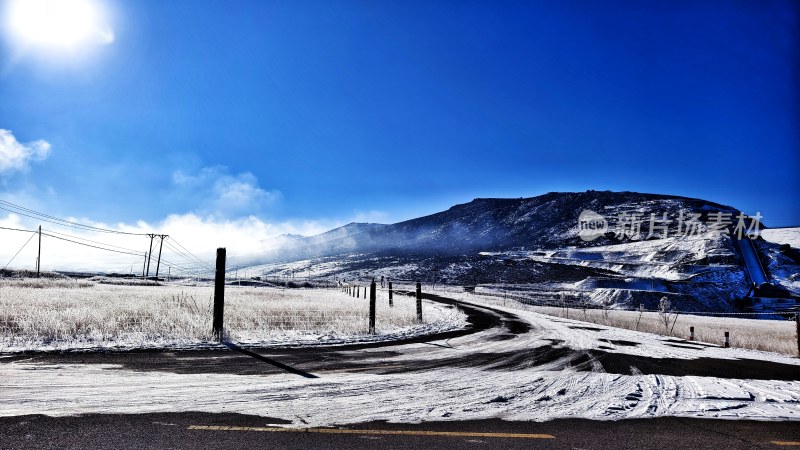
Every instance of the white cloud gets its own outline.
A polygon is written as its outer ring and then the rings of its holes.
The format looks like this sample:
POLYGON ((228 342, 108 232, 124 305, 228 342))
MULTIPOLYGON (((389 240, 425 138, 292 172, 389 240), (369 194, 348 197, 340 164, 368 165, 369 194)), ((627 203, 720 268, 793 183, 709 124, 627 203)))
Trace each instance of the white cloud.
MULTIPOLYGON (((151 223, 141 221, 131 224, 110 224, 95 222, 85 218, 67 218, 69 220, 97 227, 132 233, 154 233, 170 235, 162 250, 162 274, 169 270, 174 275, 184 269, 196 269, 198 265, 187 260, 185 256, 173 250, 177 242, 209 265, 213 265, 217 247, 226 247, 229 266, 258 262, 270 257, 278 248, 280 240, 275 238, 283 234, 316 235, 342 224, 337 222, 306 220, 296 220, 272 223, 250 216, 233 219, 225 219, 188 213, 170 215, 160 221, 151 223)), ((134 254, 114 253, 76 244, 45 235, 42 244, 42 269, 47 270, 106 271, 125 273, 131 272, 141 274, 144 258, 150 242, 150 237, 90 232, 56 226, 44 222, 42 226, 45 234, 51 233, 60 237, 126 251, 134 254)), ((5 244, 0 247, 0 268, 7 263, 29 238, 30 234, 0 229, 0 240, 5 244)), ((33 269, 37 255, 37 239, 33 238, 8 267, 33 269)), ((0 216, 0 226, 35 230, 40 223, 14 214, 0 216)), ((154 274, 159 241, 156 237, 150 274, 154 274)))
POLYGON ((260 187, 256 176, 249 172, 244 172, 233 175, 229 174, 227 168, 223 166, 213 166, 204 168, 195 173, 189 173, 179 170, 173 172, 172 178, 174 186, 185 195, 196 197, 196 207, 199 213, 213 214, 220 216, 230 216, 244 214, 253 214, 268 206, 274 205, 281 200, 282 194, 275 190, 266 190, 260 187))
POLYGON ((49 154, 52 146, 46 141, 42 140, 38 140, 24 144, 18 141, 10 130, 0 129, 0 173, 18 170, 24 170, 30 161, 40 161, 46 158, 49 154))

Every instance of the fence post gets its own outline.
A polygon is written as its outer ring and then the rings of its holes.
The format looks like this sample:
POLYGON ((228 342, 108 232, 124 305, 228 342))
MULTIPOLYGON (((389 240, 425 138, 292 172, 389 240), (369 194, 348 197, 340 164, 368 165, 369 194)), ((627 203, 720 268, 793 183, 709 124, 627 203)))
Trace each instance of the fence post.
POLYGON ((369 323, 369 334, 375 334, 376 307, 376 283, 374 277, 370 285, 370 295, 369 302, 370 300, 369 323))
POLYGON ((393 307, 393 295, 392 282, 390 281, 388 282, 389 302, 389 306, 392 307, 393 307))
POLYGON ((417 281, 416 286, 416 298, 417 316, 418 322, 422 322, 423 318, 422 317, 422 302, 421 283, 417 281))
POLYGON ((798 357, 800 357, 800 313, 796 313, 795 315, 796 327, 797 340, 798 352, 798 357))
POLYGON ((226 248, 218 248, 217 250, 214 295, 214 299, 213 322, 212 329, 215 336, 219 341, 223 341, 223 330, 224 298, 225 270, 226 248))
POLYGON ((695 335, 694 331, 695 331, 693 326, 691 326, 690 329, 690 341, 694 341, 695 339, 695 335))
POLYGON ((724 346, 726 348, 730 347, 729 336, 729 332, 727 331, 725 331, 724 335, 725 339, 724 346))

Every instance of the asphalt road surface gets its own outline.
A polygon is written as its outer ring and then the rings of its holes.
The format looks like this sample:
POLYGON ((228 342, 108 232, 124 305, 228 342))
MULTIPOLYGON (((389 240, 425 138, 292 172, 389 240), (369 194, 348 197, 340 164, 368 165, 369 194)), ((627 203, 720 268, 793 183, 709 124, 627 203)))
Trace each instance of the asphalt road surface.
POLYGON ((371 423, 328 428, 285 431, 279 419, 233 414, 186 413, 124 415, 91 415, 56 418, 41 416, 28 416, 0 418, 0 449, 79 448, 103 448, 126 449, 155 448, 196 449, 217 448, 231 449, 272 448, 299 449, 351 449, 402 448, 437 449, 467 448, 474 449, 528 449, 533 448, 612 449, 717 449, 790 448, 800 446, 800 426, 794 423, 665 418, 603 422, 584 420, 557 420, 543 423, 490 420, 462 422, 430 422, 418 425, 371 423))

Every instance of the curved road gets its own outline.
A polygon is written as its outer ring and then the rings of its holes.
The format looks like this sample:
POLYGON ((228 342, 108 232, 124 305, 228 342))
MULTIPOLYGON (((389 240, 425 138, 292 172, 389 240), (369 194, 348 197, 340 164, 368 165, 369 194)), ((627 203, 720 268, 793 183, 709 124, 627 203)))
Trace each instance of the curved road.
POLYGON ((540 315, 544 320, 532 321, 506 309, 424 293, 425 299, 457 307, 468 315, 468 326, 464 329, 398 340, 343 345, 261 348, 241 347, 229 343, 230 350, 139 351, 109 352, 27 353, 0 359, 4 363, 16 362, 58 364, 112 364, 135 371, 160 371, 181 374, 215 374, 258 375, 289 373, 314 378, 333 372, 354 372, 380 374, 428 372, 443 368, 469 368, 495 370, 543 369, 549 371, 563 370, 613 373, 625 375, 648 374, 777 380, 800 380, 800 367, 772 361, 757 361, 746 359, 704 358, 703 348, 716 346, 669 339, 658 340, 656 350, 631 354, 623 350, 646 345, 602 336, 615 329, 540 315))
POLYGON ((489 448, 572 447, 614 446, 621 448, 662 447, 767 448, 800 441, 796 422, 710 421, 706 419, 670 418, 615 421, 619 419, 701 414, 708 417, 759 418, 768 413, 800 418, 800 364, 790 358, 773 357, 758 359, 750 352, 623 331, 607 327, 427 295, 429 300, 456 305, 469 315, 468 329, 392 343, 388 342, 331 347, 194 351, 101 353, 29 354, 0 357, 0 429, 0 448, 43 447, 134 447, 166 445, 185 448, 278 446, 292 448, 407 446, 442 448, 479 445, 489 448), (343 425, 333 432, 284 432, 274 426, 288 420, 295 426, 343 425), (543 423, 526 422, 532 418, 546 420, 560 417, 585 417, 605 420, 553 420, 543 423), (391 418, 407 425, 383 423, 379 418, 391 418), (30 416, 39 413, 66 417, 30 416))

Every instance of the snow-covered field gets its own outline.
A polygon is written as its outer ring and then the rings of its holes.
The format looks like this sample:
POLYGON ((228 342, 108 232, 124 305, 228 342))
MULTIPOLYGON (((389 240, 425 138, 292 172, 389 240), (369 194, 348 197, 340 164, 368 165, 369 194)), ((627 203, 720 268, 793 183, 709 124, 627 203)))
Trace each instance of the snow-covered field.
MULTIPOLYGON (((39 350, 160 348, 189 348, 216 346, 211 330, 213 286, 131 286, 98 284, 65 280, 22 280, 3 280, 0 284, 0 352, 39 350)), ((376 335, 368 334, 369 300, 353 298, 337 290, 257 288, 227 286, 225 301, 225 327, 228 338, 241 344, 260 345, 339 343, 385 340, 460 328, 466 324, 464 314, 442 305, 423 302, 423 324, 417 323, 414 300, 399 297, 390 309, 385 293, 381 292, 376 303, 376 335)))
POLYGON ((778 244, 788 244, 793 247, 800 249, 800 227, 793 227, 791 228, 784 228, 766 229, 761 231, 761 236, 766 240, 778 244))
POLYGON ((446 296, 488 305, 508 307, 517 310, 536 312, 569 319, 574 319, 600 325, 650 333, 684 339, 690 339, 690 327, 694 327, 695 340, 720 346, 724 345, 724 333, 729 331, 729 343, 731 347, 779 353, 790 356, 798 356, 795 320, 776 314, 761 314, 762 319, 746 318, 747 315, 724 317, 705 316, 671 313, 667 317, 669 323, 665 328, 664 315, 649 310, 643 312, 614 309, 583 309, 574 307, 544 306, 526 304, 512 299, 505 299, 494 290, 492 295, 468 294, 450 289, 446 296))
POLYGON ((448 340, 445 345, 411 344, 393 347, 391 360, 383 349, 348 351, 363 364, 377 366, 417 361, 474 361, 482 355, 501 355, 507 352, 530 357, 509 367, 510 360, 502 358, 464 367, 442 365, 426 370, 380 373, 340 370, 315 373, 320 378, 310 379, 284 373, 256 376, 208 373, 190 374, 135 370, 108 364, 58 364, 21 360, 0 364, 0 378, 4 379, 0 399, 0 415, 46 414, 56 416, 89 413, 125 413, 195 411, 254 414, 288 420, 296 427, 323 426, 379 420, 413 422, 493 418, 538 421, 569 417, 608 420, 670 416, 768 420, 800 420, 800 383, 794 381, 736 378, 734 372, 721 376, 642 375, 639 361, 663 362, 664 374, 675 370, 672 365, 710 364, 712 368, 749 361, 768 367, 796 368, 800 378, 800 360, 769 353, 683 344, 651 334, 605 327, 588 328, 585 322, 556 318, 532 312, 507 309, 532 326, 529 332, 501 339, 502 331, 495 329, 448 340), (631 359, 627 374, 605 372, 596 352, 631 359), (537 352, 556 347, 571 350, 564 358, 538 360, 537 352))

